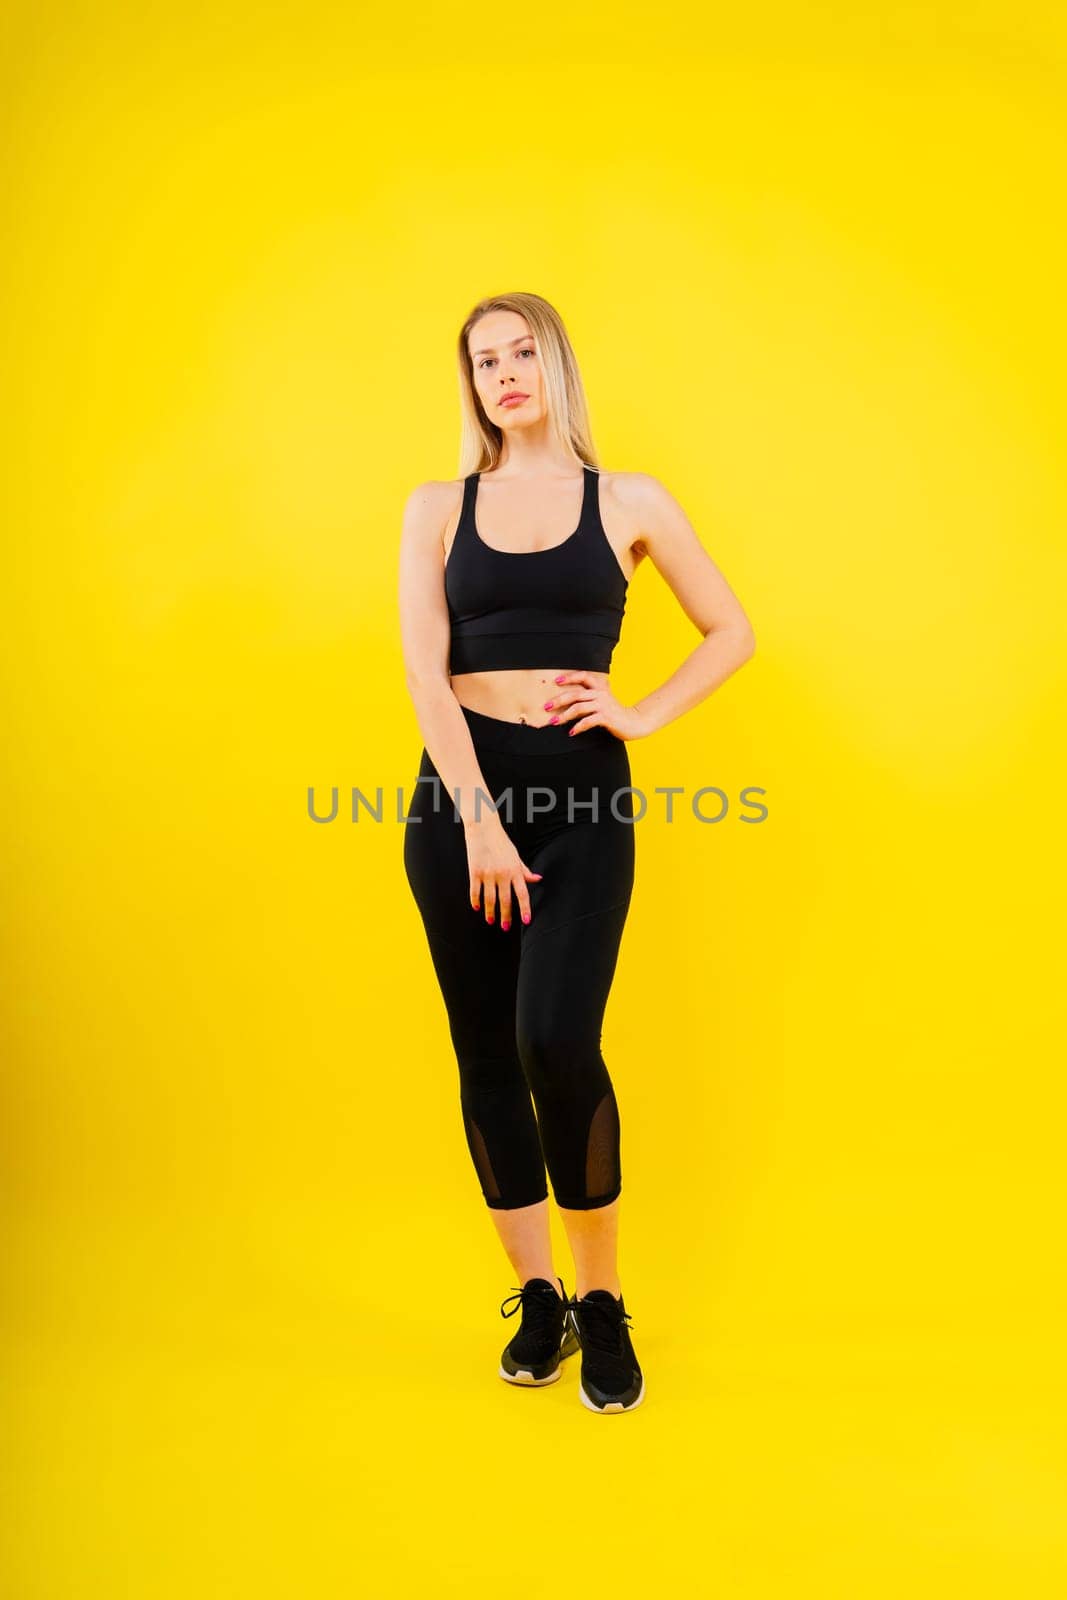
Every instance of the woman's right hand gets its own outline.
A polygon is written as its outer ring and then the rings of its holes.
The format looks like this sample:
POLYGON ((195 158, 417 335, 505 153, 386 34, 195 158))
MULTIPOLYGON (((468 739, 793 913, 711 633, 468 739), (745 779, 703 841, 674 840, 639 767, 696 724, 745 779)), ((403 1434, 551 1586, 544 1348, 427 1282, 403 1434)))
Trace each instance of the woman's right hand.
POLYGON ((499 896, 502 930, 510 929, 512 890, 517 898, 523 922, 530 923, 531 915, 527 880, 539 881, 543 875, 530 870, 522 860, 514 843, 496 816, 465 824, 465 830, 470 876, 470 898, 473 909, 478 910, 484 888, 484 908, 486 921, 491 924, 495 921, 496 905, 499 896))

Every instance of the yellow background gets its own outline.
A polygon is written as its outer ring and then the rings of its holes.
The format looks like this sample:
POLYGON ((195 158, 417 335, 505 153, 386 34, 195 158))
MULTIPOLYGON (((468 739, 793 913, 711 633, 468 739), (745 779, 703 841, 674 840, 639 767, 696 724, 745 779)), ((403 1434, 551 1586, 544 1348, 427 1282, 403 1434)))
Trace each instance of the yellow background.
MULTIPOLYGON (((1064 476, 1064 28, 1058 7, 999 3, 659 8, 615 1, 591 9, 41 4, 9 12, 4 55, 5 661, 8 691, 6 904, 8 1537, 4 1588, 16 1600, 573 1592, 842 1597, 1062 1595, 1067 1578, 1063 1232, 1061 736, 1064 476), (736 802, 721 825, 640 823, 635 897, 603 1037, 623 1116, 622 1278, 648 1398, 632 1417, 596 1419, 578 1404, 576 1366, 548 1390, 516 1393, 495 1376, 511 1276, 464 1147, 445 1015, 402 869, 396 794, 411 788, 421 741, 403 681, 395 593, 401 506, 416 482, 457 475, 456 331, 479 295, 533 289, 561 309, 581 362, 602 466, 655 473, 678 498, 754 620, 757 656, 706 703, 630 751, 638 786, 719 784, 736 802), (385 792, 387 822, 344 821, 351 786, 385 792), (305 800, 338 785, 343 820, 315 826, 305 800), (767 822, 736 820, 743 786, 766 788, 767 822)), ((633 584, 612 687, 634 700, 667 678, 698 638, 651 564, 633 584)))

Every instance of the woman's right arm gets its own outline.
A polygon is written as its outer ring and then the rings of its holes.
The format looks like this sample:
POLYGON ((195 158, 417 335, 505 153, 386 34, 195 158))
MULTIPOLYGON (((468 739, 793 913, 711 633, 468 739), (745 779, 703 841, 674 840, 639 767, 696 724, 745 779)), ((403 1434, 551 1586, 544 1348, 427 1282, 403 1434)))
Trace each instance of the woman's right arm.
POLYGON ((451 687, 448 669, 450 642, 450 620, 445 596, 443 532, 451 512, 456 509, 456 487, 449 482, 430 482, 419 485, 410 495, 404 509, 400 549, 399 580, 400 627, 406 682, 425 747, 451 798, 459 791, 458 809, 465 825, 475 819, 475 791, 481 789, 480 816, 489 816, 488 795, 465 717, 451 687))
POLYGON ((472 904, 477 906, 479 886, 485 884, 485 917, 492 922, 499 891, 502 927, 510 926, 511 891, 513 887, 525 921, 531 916, 525 878, 539 878, 525 867, 492 804, 492 796, 481 773, 468 725, 449 678, 450 620, 445 592, 443 534, 451 516, 458 511, 460 486, 442 480, 420 484, 408 497, 403 514, 399 567, 400 628, 406 683, 426 750, 447 792, 438 804, 456 804, 464 826, 471 873, 472 904))

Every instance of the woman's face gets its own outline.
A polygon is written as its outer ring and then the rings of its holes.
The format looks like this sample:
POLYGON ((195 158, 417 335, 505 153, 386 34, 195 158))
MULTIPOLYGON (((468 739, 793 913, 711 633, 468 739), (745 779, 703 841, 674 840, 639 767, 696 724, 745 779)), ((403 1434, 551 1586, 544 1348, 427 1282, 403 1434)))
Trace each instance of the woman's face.
POLYGON ((545 411, 540 361, 535 340, 524 317, 513 311, 498 311, 486 314, 477 321, 468 337, 474 383, 487 417, 505 431, 528 426, 541 420, 545 411))

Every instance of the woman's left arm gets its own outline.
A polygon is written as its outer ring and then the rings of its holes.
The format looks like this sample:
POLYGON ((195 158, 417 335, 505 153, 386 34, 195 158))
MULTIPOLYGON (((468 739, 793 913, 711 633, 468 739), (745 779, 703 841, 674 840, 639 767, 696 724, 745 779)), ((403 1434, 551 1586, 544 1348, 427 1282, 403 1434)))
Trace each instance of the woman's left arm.
POLYGON ((642 737, 658 730, 702 702, 755 653, 755 634, 748 617, 721 571, 704 548, 681 506, 658 479, 646 473, 614 473, 611 493, 636 532, 633 541, 648 555, 673 592, 684 611, 704 637, 667 680, 632 705, 623 707, 611 694, 604 674, 576 672, 564 674, 556 682, 575 686, 554 697, 553 706, 567 706, 561 721, 574 719, 573 733, 603 722, 624 739, 642 737))
POLYGON ((686 514, 665 486, 650 474, 625 474, 628 481, 622 488, 639 520, 641 545, 672 590, 683 610, 704 637, 665 682, 635 703, 632 709, 640 715, 646 734, 658 730, 702 702, 755 653, 755 634, 750 620, 722 572, 704 548, 686 514))

